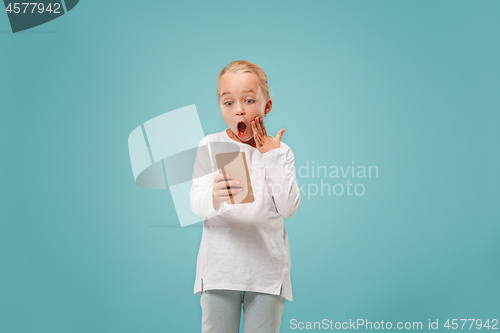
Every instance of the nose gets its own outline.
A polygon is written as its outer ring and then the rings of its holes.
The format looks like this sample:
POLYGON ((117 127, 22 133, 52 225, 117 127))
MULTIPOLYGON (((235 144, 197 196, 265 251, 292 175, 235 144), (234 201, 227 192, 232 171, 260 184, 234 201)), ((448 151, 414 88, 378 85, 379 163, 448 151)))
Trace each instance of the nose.
POLYGON ((238 109, 237 107, 236 115, 239 116, 245 115, 245 113, 244 109, 241 104, 238 104, 238 109))

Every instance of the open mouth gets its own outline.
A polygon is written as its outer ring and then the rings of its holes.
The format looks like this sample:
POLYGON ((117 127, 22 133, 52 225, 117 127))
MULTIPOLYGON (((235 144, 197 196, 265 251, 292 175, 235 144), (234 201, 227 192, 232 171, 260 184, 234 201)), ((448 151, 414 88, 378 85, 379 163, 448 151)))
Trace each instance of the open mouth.
POLYGON ((238 132, 238 137, 241 138, 245 137, 247 131, 247 127, 245 123, 246 122, 241 121, 237 124, 238 132))

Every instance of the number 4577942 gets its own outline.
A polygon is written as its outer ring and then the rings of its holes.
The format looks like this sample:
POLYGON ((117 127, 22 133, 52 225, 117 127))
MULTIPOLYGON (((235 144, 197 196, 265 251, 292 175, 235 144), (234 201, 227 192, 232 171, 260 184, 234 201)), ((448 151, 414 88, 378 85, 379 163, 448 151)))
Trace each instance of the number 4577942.
POLYGON ((461 320, 462 324, 460 328, 461 329, 467 328, 466 324, 469 320, 471 322, 468 328, 468 329, 472 329, 472 328, 475 322, 476 329, 486 328, 487 329, 498 329, 497 324, 498 326, 498 319, 492 319, 490 325, 490 321, 489 319, 483 324, 482 320, 480 319, 452 319, 451 322, 451 326, 450 324, 450 320, 449 318, 443 326, 449 329, 458 329, 460 325, 456 322, 461 320))
POLYGON ((60 7, 61 7, 60 3, 56 3, 52 4, 50 3, 46 6, 42 3, 10 3, 5 10, 10 13, 35 13, 35 7, 38 13, 42 13, 47 12, 51 13, 60 14, 60 7), (30 11, 31 8, 31 12, 30 11))

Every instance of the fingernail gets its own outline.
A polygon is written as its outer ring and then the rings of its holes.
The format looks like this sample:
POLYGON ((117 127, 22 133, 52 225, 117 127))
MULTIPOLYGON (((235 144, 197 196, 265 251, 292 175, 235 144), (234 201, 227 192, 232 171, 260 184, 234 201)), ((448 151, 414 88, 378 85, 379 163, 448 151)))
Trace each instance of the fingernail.
POLYGON ((237 181, 237 184, 240 184, 240 181, 237 181))

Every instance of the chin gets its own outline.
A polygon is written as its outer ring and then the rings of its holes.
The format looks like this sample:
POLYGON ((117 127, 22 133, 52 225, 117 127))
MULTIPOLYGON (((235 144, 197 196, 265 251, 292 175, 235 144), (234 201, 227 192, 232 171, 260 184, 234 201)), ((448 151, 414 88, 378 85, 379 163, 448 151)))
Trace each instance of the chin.
POLYGON ((253 133, 248 133, 242 138, 239 137, 237 133, 238 133, 238 129, 236 132, 232 130, 231 131, 239 140, 243 142, 247 142, 251 140, 253 137, 253 133), (246 138, 248 136, 250 137, 246 138))
POLYGON ((246 142, 250 141, 253 137, 253 132, 251 135, 247 134, 246 136, 242 138, 239 138, 241 141, 246 142), (244 138, 247 136, 249 135, 250 136, 246 139, 244 138))

